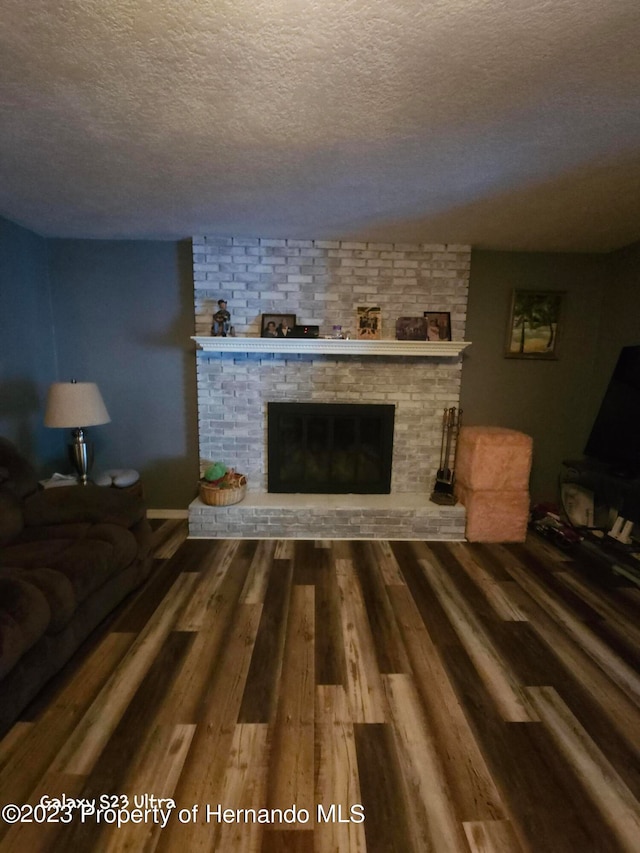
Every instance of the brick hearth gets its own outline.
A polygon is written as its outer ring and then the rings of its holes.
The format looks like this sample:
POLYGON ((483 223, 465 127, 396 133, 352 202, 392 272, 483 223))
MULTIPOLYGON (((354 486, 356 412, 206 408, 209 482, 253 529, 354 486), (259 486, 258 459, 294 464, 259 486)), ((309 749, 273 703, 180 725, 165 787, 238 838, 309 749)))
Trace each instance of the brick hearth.
POLYGON ((228 507, 209 507, 196 500, 190 508, 190 535, 195 537, 246 538, 383 539, 402 540, 463 540, 465 528, 465 509, 460 503, 454 507, 435 505, 424 494, 372 495, 278 495, 250 493, 241 503, 228 507))

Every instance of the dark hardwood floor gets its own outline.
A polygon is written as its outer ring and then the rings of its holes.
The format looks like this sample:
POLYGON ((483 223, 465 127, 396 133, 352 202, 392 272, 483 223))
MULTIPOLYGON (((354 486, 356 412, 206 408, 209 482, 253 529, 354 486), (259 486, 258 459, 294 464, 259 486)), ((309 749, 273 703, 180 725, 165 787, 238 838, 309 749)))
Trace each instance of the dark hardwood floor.
POLYGON ((640 591, 630 583, 559 551, 534 536, 522 545, 403 542, 185 540, 184 522, 166 521, 155 531, 155 572, 146 586, 121 606, 0 743, 0 801, 25 807, 7 811, 0 826, 0 850, 41 851, 362 851, 377 853, 556 851, 566 853, 640 850, 640 591), (68 799, 44 809, 42 797, 68 799))

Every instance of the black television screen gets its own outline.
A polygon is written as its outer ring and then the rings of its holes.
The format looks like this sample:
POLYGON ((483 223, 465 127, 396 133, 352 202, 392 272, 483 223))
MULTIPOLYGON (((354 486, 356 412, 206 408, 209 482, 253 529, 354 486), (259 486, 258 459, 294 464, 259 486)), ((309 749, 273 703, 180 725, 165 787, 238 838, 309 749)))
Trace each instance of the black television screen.
POLYGON ((640 477, 640 346, 626 346, 622 350, 595 421, 584 451, 586 456, 604 463, 610 468, 612 473, 628 477, 640 477))

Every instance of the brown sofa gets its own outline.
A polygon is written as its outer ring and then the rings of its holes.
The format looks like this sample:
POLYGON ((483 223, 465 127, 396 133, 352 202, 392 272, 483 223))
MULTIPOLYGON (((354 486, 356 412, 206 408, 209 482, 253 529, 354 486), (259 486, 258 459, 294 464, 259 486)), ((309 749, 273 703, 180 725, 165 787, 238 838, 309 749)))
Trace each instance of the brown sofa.
POLYGON ((68 486, 43 489, 39 487, 33 468, 8 440, 0 438, 0 736, 5 733, 20 713, 42 687, 63 665, 91 632, 121 600, 146 578, 151 566, 150 551, 151 533, 144 504, 140 498, 117 489, 94 486, 68 486))

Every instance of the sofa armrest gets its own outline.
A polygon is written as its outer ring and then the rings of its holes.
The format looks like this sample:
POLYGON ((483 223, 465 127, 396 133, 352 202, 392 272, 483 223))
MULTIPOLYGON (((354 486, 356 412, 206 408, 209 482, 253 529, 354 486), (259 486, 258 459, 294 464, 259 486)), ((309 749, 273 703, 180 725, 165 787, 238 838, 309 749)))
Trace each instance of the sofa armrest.
POLYGON ((142 499, 134 494, 123 492, 116 489, 101 487, 90 484, 85 486, 75 485, 42 490, 27 498, 23 504, 23 510, 25 526, 30 527, 34 526, 83 522, 96 523, 104 522, 118 525, 128 529, 146 516, 146 508, 142 499))

